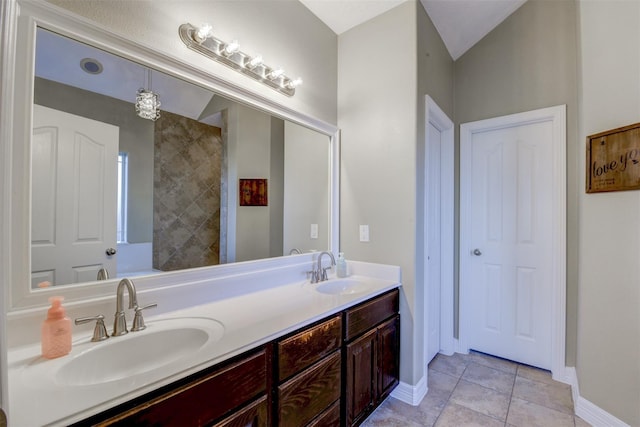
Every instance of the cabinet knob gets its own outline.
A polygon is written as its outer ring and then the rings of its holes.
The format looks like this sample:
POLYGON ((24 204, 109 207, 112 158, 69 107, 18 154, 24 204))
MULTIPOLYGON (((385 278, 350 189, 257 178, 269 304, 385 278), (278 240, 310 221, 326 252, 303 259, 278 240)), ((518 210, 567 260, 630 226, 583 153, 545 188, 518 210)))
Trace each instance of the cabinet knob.
POLYGON ((107 248, 105 252, 107 256, 112 256, 116 254, 117 252, 118 251, 114 248, 107 248))

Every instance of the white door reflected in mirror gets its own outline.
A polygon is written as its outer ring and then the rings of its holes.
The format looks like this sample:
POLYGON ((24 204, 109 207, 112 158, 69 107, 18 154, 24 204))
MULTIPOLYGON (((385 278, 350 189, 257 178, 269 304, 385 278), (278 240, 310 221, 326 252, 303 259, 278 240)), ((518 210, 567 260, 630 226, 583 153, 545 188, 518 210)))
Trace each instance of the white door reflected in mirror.
POLYGON ((47 281, 54 285, 95 281, 99 270, 103 268, 113 274, 116 266, 115 256, 108 256, 104 249, 116 247, 116 200, 113 196, 116 190, 119 129, 115 126, 34 104, 34 126, 32 152, 32 263, 31 287, 35 289, 40 282, 47 281))

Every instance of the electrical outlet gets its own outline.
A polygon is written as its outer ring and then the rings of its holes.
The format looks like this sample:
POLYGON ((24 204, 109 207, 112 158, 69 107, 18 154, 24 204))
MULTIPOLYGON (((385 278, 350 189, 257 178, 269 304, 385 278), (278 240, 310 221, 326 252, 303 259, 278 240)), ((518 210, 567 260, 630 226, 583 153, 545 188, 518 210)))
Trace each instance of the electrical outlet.
POLYGON ((359 228, 360 242, 369 242, 369 226, 367 225, 360 225, 359 228))
POLYGON ((310 238, 315 239, 319 238, 318 237, 318 224, 311 224, 310 231, 310 238))

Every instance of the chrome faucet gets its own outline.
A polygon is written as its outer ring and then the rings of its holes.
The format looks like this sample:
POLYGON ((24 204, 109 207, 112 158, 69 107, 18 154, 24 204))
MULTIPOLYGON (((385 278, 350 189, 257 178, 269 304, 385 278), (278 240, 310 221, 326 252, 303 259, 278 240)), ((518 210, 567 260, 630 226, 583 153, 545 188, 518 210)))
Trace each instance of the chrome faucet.
POLYGON ((103 280, 107 280, 109 279, 109 275, 108 270, 104 269, 106 268, 102 268, 98 271, 97 275, 97 279, 98 281, 103 280))
POLYGON ((319 282, 328 280, 327 271, 329 269, 336 264, 335 259, 332 253, 327 251, 324 251, 319 254, 318 259, 318 263, 316 273, 316 281, 319 282), (330 266, 322 269, 322 258, 325 253, 330 256, 331 262, 330 266))
POLYGON ((301 254, 302 252, 297 248, 292 248, 289 253, 289 255, 293 255, 294 253, 301 254))
POLYGON ((123 304, 124 290, 126 288, 128 292, 129 302, 129 309, 134 309, 138 307, 137 300, 136 290, 135 286, 131 280, 127 278, 120 280, 117 289, 117 293, 116 310, 113 329, 112 336, 118 336, 126 334, 128 332, 123 304))

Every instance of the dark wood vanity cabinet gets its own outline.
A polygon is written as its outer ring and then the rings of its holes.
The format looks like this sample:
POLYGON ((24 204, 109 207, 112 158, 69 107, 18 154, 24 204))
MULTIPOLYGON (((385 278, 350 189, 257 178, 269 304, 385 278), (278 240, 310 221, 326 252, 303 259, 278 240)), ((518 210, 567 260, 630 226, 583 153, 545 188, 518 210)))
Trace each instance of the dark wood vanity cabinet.
POLYGON ((80 422, 75 426, 171 426, 258 427, 325 427, 350 426, 360 424, 391 391, 398 383, 399 353, 398 289, 394 290, 328 317, 247 353, 80 422))
POLYGON ((344 419, 347 426, 359 425, 389 394, 399 382, 399 338, 398 291, 396 290, 364 303, 345 312, 345 339, 346 343, 345 360, 345 395, 344 419))

